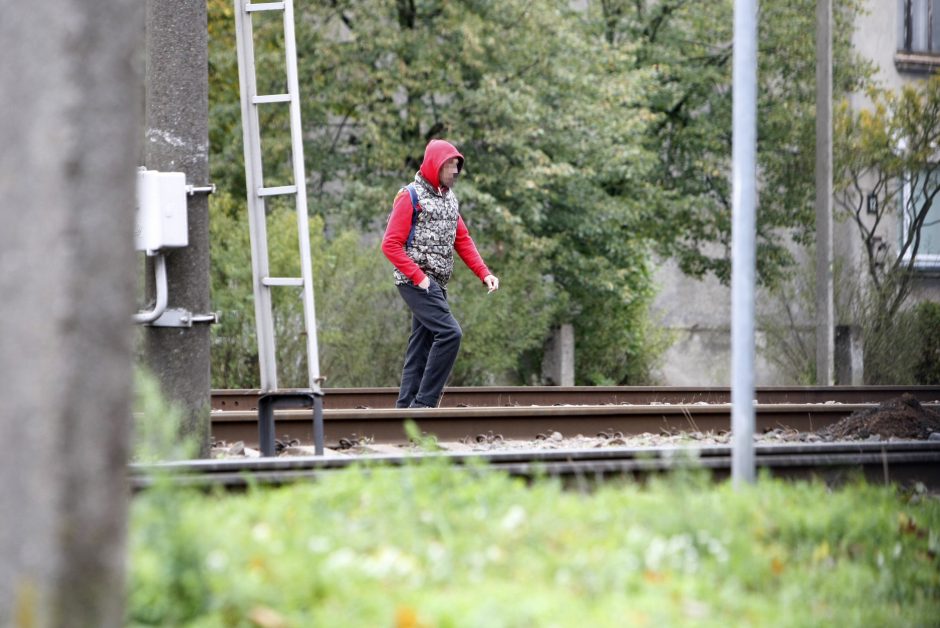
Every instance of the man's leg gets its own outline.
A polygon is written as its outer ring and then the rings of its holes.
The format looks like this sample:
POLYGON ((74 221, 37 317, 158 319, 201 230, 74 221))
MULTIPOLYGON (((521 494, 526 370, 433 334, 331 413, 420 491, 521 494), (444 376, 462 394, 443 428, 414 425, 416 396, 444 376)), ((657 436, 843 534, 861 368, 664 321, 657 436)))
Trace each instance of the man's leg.
POLYGON ((432 340, 419 388, 412 405, 431 407, 437 407, 447 380, 450 375, 458 353, 462 336, 461 328, 451 313, 443 291, 439 285, 433 281, 428 291, 409 285, 400 286, 400 292, 420 325, 431 334, 432 340))
POLYGON ((400 393, 396 404, 397 408, 406 408, 410 406, 418 392, 423 377, 428 356, 433 340, 433 334, 419 322, 418 318, 413 315, 412 320, 412 330, 407 347, 401 381, 400 393))

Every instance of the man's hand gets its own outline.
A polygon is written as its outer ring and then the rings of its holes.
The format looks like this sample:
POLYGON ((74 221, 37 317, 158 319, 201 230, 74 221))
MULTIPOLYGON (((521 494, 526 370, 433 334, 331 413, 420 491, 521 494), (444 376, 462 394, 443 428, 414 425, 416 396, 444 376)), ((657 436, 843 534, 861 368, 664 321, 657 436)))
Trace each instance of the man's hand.
POLYGON ((430 278, 426 275, 423 280, 418 284, 418 287, 424 290, 428 290, 428 289, 430 285, 430 278))
POLYGON ((498 278, 494 275, 490 274, 484 278, 484 282, 488 289, 488 293, 491 293, 499 289, 499 282, 498 278))

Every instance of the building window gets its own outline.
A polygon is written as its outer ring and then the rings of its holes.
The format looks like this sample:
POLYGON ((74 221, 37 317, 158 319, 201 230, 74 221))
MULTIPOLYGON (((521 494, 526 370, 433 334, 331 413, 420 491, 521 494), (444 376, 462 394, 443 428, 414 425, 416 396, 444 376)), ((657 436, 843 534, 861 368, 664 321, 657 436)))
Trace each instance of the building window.
MULTIPOLYGON (((920 243, 914 265, 917 269, 932 270, 940 270, 940 193, 936 193, 933 198, 925 220, 920 231, 920 243)), ((902 210, 903 220, 903 230, 900 236, 903 241, 912 222, 923 206, 926 197, 934 192, 940 185, 940 170, 933 168, 912 177, 904 183, 903 204, 902 210), (927 186, 923 185, 927 176, 927 186)), ((908 253, 905 259, 910 259, 908 253)))
POLYGON ((898 0, 898 52, 918 54, 940 54, 940 0, 898 0))

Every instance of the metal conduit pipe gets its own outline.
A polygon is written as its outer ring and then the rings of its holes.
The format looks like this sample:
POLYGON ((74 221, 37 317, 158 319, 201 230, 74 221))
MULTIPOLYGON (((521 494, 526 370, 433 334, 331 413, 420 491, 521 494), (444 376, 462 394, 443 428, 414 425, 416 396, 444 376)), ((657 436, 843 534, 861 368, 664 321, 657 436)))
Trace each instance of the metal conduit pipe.
POLYGON ((137 312, 134 316, 134 322, 137 324, 148 324, 158 319, 163 314, 167 307, 168 303, 168 294, 166 264, 164 253, 156 253, 154 257, 154 269, 156 282, 155 286, 156 300, 154 308, 149 311, 143 311, 137 312))

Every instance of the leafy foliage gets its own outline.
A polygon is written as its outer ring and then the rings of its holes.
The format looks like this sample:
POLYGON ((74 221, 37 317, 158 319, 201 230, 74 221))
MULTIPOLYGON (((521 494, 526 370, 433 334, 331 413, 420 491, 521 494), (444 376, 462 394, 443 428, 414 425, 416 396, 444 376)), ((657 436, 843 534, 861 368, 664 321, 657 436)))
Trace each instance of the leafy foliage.
MULTIPOLYGON (((603 0, 574 11, 566 0, 479 2, 337 0, 297 6, 296 20, 310 209, 325 218, 328 242, 344 231, 373 235, 382 229, 394 192, 414 175, 428 139, 444 136, 457 144, 468 159, 459 190, 462 212, 487 262, 503 280, 499 296, 484 302, 501 308, 499 318, 463 321, 469 333, 454 381, 529 381, 537 376, 541 345, 553 324, 575 324, 577 383, 648 383, 652 366, 665 343, 647 314, 654 291, 650 269, 652 251, 677 258, 683 271, 697 276, 712 272, 725 281, 730 277, 730 239, 731 1, 603 0), (507 337, 513 329, 520 349, 506 356, 474 342, 507 337)), ((814 0, 766 0, 761 13, 759 276, 768 285, 779 281, 791 264, 785 231, 801 242, 812 231, 814 43, 814 0)), ((224 0, 209 0, 212 178, 238 199, 243 192, 232 10, 224 0)), ((865 69, 849 54, 849 25, 859 1, 841 0, 836 9, 835 94, 857 87, 865 69)), ((266 82, 258 90, 278 93, 279 43, 269 36, 278 26, 258 15, 255 40, 266 82)), ((266 183, 282 184, 291 167, 283 139, 264 144, 266 183)), ((378 385, 392 367, 381 361, 376 374, 351 358, 329 375, 378 385)), ((261 113, 265 131, 286 129, 285 110, 266 104, 261 113)), ((483 296, 464 289, 458 282, 455 291, 471 316, 489 310, 471 305, 483 296)), ((368 329, 386 327, 363 312, 347 312, 368 329)), ((360 288, 374 302, 381 287, 360 288)), ((235 351, 220 360, 248 359, 235 351)), ((220 377, 229 386, 245 380, 220 377)), ((224 211, 239 215, 237 202, 224 211)), ((230 329, 239 342, 246 332, 230 329)), ((355 341, 334 336, 330 343, 355 341)))
POLYGON ((132 460, 138 463, 150 463, 163 461, 189 459, 197 456, 199 452, 199 443, 192 437, 181 436, 181 427, 183 419, 182 411, 163 397, 158 380, 142 366, 135 371, 135 390, 133 446, 132 460))
POLYGON ((833 150, 838 159, 836 171, 839 176, 837 202, 844 215, 857 226, 866 257, 866 272, 879 308, 890 318, 899 310, 909 294, 912 283, 914 266, 921 242, 921 230, 940 188, 940 164, 936 160, 936 148, 940 139, 940 78, 935 77, 916 85, 907 85, 897 92, 875 88, 869 90, 870 108, 854 111, 844 102, 839 109, 837 117, 837 143, 833 150), (896 219, 899 210, 906 219, 899 234, 897 248, 883 236, 884 225, 896 219), (874 195, 877 202, 873 212, 869 211, 868 195, 874 195), (914 193, 904 193, 905 187, 914 193))
MULTIPOLYGON (((615 45, 636 47, 636 68, 652 71, 656 79, 647 100, 656 119, 645 139, 645 147, 659 157, 657 167, 650 171, 651 183, 661 191, 654 198, 657 219, 647 225, 663 254, 675 257, 683 271, 696 277, 712 272, 725 284, 730 280, 731 188, 729 179, 731 151, 733 4, 730 0, 691 2, 687 0, 604 0, 597 5, 608 40, 615 45)), ((760 2, 758 45, 758 168, 760 173, 757 236, 758 281, 773 286, 792 271, 791 239, 805 244, 814 231, 815 87, 815 0, 769 0, 760 2)), ((856 0, 834 2, 833 53, 833 92, 836 98, 857 88, 871 70, 851 52, 852 23, 860 5, 856 0)))
MULTIPOLYGON (((496 3, 388 2, 362 0, 308 4, 297 8, 298 46, 311 210, 327 218, 330 245, 338 231, 373 233, 382 226, 394 193, 418 168, 427 139, 444 136, 458 144, 468 161, 459 191, 463 213, 489 265, 503 278, 503 289, 483 302, 478 290, 466 291, 457 280, 454 309, 469 332, 453 382, 524 381, 538 373, 532 364, 554 323, 571 320, 586 334, 603 326, 626 331, 611 337, 579 338, 578 359, 617 383, 645 378, 653 347, 641 332, 652 293, 647 262, 649 247, 640 227, 649 217, 647 170, 655 161, 640 145, 649 116, 642 105, 646 75, 633 69, 628 50, 614 50, 593 34, 590 23, 561 0, 545 0, 537 9, 520 0, 496 3)), ((238 130, 230 10, 214 0, 210 4, 212 115, 213 177, 234 194, 242 188, 239 157, 230 152, 238 130)), ((380 359, 377 373, 349 358, 329 375, 378 385, 400 370, 380 359)), ((385 322, 371 321, 362 304, 375 302, 380 286, 394 295, 389 281, 359 287, 370 299, 354 302, 361 325, 385 328, 385 322)), ((273 142, 264 161, 274 185, 290 166, 273 142)), ((333 350, 359 341, 334 335, 323 341, 324 352, 333 350)), ((283 128, 282 113, 262 109, 266 129, 283 128)), ((229 369, 215 381, 230 384, 246 380, 229 369)), ((219 329, 240 343, 244 332, 219 329)), ((239 360, 234 350, 219 361, 239 360)), ((388 308, 370 312, 387 319, 388 308)), ((238 216, 237 206, 222 210, 238 216)), ((360 333, 350 324, 343 333, 360 333)))
POLYGON ((857 301, 858 315, 863 322, 866 356, 866 373, 866 383, 894 383, 903 375, 888 368, 891 358, 880 354, 896 354, 901 360, 912 361, 914 353, 901 350, 895 341, 903 335, 899 321, 911 318, 904 313, 917 276, 915 266, 921 243, 921 233, 940 190, 940 164, 936 160, 936 150, 940 136, 940 78, 934 77, 915 85, 908 85, 896 92, 872 87, 868 93, 871 107, 855 111, 844 102, 837 111, 834 149, 836 202, 843 218, 856 225, 865 261, 864 276, 857 301))
POLYGON ((821 484, 789 484, 764 478, 755 487, 736 491, 729 484, 713 485, 695 473, 642 485, 603 486, 587 495, 563 491, 557 483, 539 480, 530 486, 499 473, 461 470, 433 461, 397 469, 382 467, 354 469, 330 475, 327 481, 276 490, 255 490, 242 496, 202 495, 169 490, 148 492, 135 499, 132 516, 129 625, 171 625, 517 626, 526 625, 737 625, 743 616, 753 625, 931 625, 940 611, 940 502, 918 495, 904 499, 893 488, 855 485, 834 491, 821 484))
POLYGON ((903 309, 874 334, 868 329, 870 335, 865 338, 865 379, 885 384, 905 384, 936 385, 940 380, 940 307, 936 302, 924 301, 915 306, 903 309))
MULTIPOLYGON (((527 356, 540 353, 556 313, 563 304, 558 286, 541 275, 534 259, 519 256, 506 266, 506 271, 501 273, 500 280, 509 285, 528 286, 521 294, 512 294, 501 289, 491 295, 482 288, 478 278, 463 268, 449 287, 449 299, 455 316, 463 327, 473 331, 463 337, 460 355, 450 381, 454 385, 491 385, 507 381, 537 383, 540 376, 540 365, 527 362, 527 356)), ((401 361, 401 355, 396 355, 397 362, 401 361)))
POLYGON ((940 385, 940 303, 932 302, 923 302, 914 308, 918 327, 916 337, 920 338, 920 354, 914 366, 914 380, 917 384, 926 385, 940 385))
MULTIPOLYGON (((396 370, 389 365, 399 363, 407 332, 403 307, 396 295, 385 289, 390 273, 377 257, 361 255, 360 235, 345 231, 328 243, 325 238, 322 218, 316 217, 310 221, 310 238, 314 264, 314 274, 321 372, 338 375, 328 383, 337 386, 391 385, 396 370)), ((254 387, 259 380, 253 302, 251 290, 251 264, 247 224, 230 208, 234 201, 223 193, 211 203, 213 286, 216 304, 227 313, 213 331, 213 385, 217 387, 254 387)), ((303 387, 307 385, 303 311, 299 290, 285 289, 274 292, 274 312, 279 383, 283 387, 303 387)), ((267 224, 271 272, 278 276, 298 276, 296 214, 284 208, 268 215, 267 224)))

